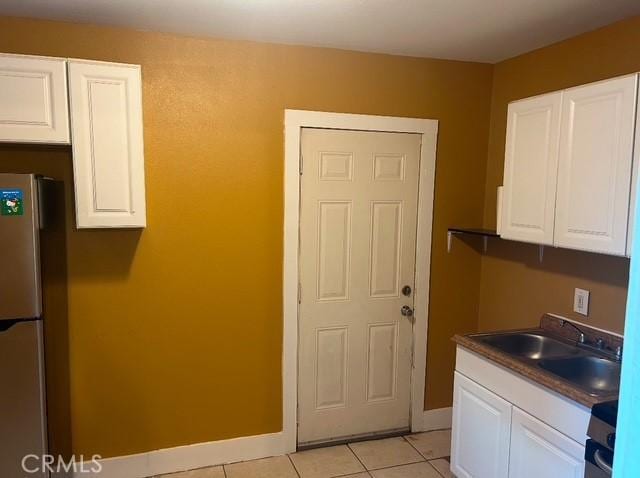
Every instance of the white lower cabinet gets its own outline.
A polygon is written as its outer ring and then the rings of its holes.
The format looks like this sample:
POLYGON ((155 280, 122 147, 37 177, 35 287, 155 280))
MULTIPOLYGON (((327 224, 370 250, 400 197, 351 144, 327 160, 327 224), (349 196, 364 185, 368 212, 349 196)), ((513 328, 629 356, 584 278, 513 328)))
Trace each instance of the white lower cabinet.
POLYGON ((539 478, 544 477, 565 478, 584 478, 584 447, 539 420, 513 406, 511 422, 511 438, 509 452, 509 478, 539 478))
POLYGON ((508 478, 509 457, 508 453, 510 436, 512 405, 498 396, 457 372, 455 374, 451 464, 453 473, 459 478, 508 478))
POLYGON ((516 373, 463 348, 458 346, 454 387, 451 455, 451 470, 459 478, 583 478, 586 434, 590 413, 588 408, 524 378, 516 373))

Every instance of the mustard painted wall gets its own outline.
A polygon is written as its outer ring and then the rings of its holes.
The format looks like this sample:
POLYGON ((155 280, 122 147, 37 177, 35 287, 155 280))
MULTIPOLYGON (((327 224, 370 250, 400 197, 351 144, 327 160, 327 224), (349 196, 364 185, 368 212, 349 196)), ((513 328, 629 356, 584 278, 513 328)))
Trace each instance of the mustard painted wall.
POLYGON ((47 335, 50 386, 59 389, 49 409, 55 448, 81 454, 123 455, 155 449, 281 430, 282 246, 283 210, 283 110, 289 108, 439 119, 427 386, 428 407, 450 406, 454 349, 450 335, 476 330, 481 256, 469 245, 456 244, 456 255, 446 255, 446 227, 452 224, 473 225, 482 222, 492 69, 489 65, 243 42, 200 39, 93 26, 0 17, 0 52, 45 55, 137 63, 142 65, 148 213, 148 228, 143 231, 76 231, 73 227, 70 153, 66 148, 0 146, 0 171, 40 171, 66 181, 67 224, 65 236, 68 294, 54 278, 47 335))
MULTIPOLYGON (((542 264, 537 259, 537 247, 509 241, 494 241, 482 261, 479 325, 480 330, 488 330, 534 326, 543 312, 556 312, 619 333, 623 332, 629 265, 629 259, 546 247, 542 264), (586 319, 572 312, 574 287, 590 289, 590 317, 586 319)), ((487 227, 495 227, 496 187, 502 183, 506 126, 507 104, 513 100, 617 76, 640 71, 640 17, 635 17, 494 65, 494 75, 486 184, 485 213, 484 222, 487 227)))

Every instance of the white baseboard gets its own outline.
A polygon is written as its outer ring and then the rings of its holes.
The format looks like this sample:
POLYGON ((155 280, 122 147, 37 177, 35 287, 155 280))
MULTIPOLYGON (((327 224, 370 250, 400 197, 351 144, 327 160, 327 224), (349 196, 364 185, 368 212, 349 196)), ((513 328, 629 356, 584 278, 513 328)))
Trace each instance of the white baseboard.
POLYGON ((443 408, 424 411, 423 420, 423 431, 427 431, 451 428, 452 424, 452 407, 446 407, 448 408, 443 408))
MULTIPOLYGON (((99 461, 102 468, 101 473, 77 472, 73 474, 73 478, 87 478, 93 476, 101 478, 144 478, 194 469, 262 458, 294 452, 296 449, 288 449, 284 433, 278 433, 268 434, 202 443, 152 451, 133 455, 106 458, 99 461)), ((413 431, 426 431, 450 428, 452 419, 452 407, 424 411, 422 430, 413 431)))
POLYGON ((92 476, 103 478, 143 478, 193 469, 286 454, 296 450, 287 450, 283 432, 209 442, 158 450, 137 454, 103 459, 98 462, 102 465, 101 473, 86 473, 76 472, 73 478, 86 478, 92 476))

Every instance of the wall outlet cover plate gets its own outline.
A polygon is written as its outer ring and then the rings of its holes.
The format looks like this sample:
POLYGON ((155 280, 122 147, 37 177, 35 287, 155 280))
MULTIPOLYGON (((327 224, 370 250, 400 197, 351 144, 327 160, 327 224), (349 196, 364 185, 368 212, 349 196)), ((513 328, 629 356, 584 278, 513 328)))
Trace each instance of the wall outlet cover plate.
POLYGON ((590 291, 578 288, 575 288, 574 299, 574 303, 573 310, 577 313, 586 316, 588 315, 589 303, 589 299, 590 291))

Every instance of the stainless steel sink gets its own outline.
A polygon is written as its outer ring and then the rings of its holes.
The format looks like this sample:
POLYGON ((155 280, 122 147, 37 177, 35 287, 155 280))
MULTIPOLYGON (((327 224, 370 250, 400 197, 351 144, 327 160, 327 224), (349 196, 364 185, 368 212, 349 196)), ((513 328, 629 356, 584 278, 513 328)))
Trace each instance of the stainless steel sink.
POLYGON ((490 334, 480 334, 472 337, 477 340, 528 364, 536 366, 545 371, 569 382, 593 396, 613 394, 619 390, 621 366, 619 362, 605 358, 607 354, 603 351, 595 350, 594 346, 574 344, 540 333, 532 332, 521 332, 490 334))
POLYGON ((620 380, 620 373, 621 367, 619 363, 604 358, 588 355, 584 356, 542 360, 537 363, 541 368, 561 377, 573 383, 594 395, 609 393, 613 393, 619 390, 620 380))
POLYGON ((487 345, 491 346, 511 355, 522 357, 535 360, 561 356, 568 356, 580 353, 578 348, 544 335, 532 333, 510 333, 506 334, 497 334, 480 336, 476 336, 476 338, 487 345))

